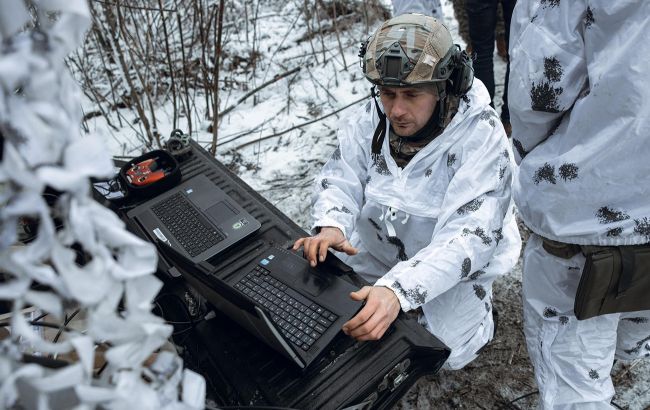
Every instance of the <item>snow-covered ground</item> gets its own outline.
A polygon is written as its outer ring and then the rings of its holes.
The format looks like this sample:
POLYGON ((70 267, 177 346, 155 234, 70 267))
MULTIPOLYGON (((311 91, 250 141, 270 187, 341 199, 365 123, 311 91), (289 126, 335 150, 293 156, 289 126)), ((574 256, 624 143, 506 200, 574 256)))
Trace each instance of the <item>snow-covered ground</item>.
MULTIPOLYGON (((298 2, 272 2, 261 6, 256 26, 258 45, 262 55, 253 75, 251 71, 229 74, 235 81, 222 97, 221 110, 232 105, 248 91, 254 89, 275 76, 300 67, 299 71, 264 88, 238 105, 220 122, 217 158, 228 166, 249 184, 305 229, 310 227, 309 213, 311 188, 314 176, 336 146, 335 134, 338 120, 346 111, 337 111, 369 95, 369 84, 362 76, 357 57, 359 45, 379 23, 366 27, 362 20, 340 27, 340 47, 335 33, 310 40, 299 41, 307 30, 297 8, 298 2)), ((521 303, 521 265, 495 284, 495 307, 499 314, 499 326, 496 338, 476 361, 463 370, 454 372, 441 371, 436 376, 422 379, 406 394, 397 407, 404 409, 479 408, 534 408, 537 402, 536 387, 522 332, 521 303)), ((623 408, 642 409, 650 405, 650 364, 646 361, 629 364, 616 363, 613 375, 617 389, 615 403, 623 408)), ((104 135, 114 155, 138 156, 143 148, 131 127, 125 126, 116 131, 109 128, 101 116, 87 121, 91 131, 104 135)), ((226 32, 228 54, 246 54, 250 41, 245 31, 226 32)), ((208 148, 213 136, 206 130, 210 122, 197 117, 194 122, 200 129, 194 131, 192 137, 208 148)), ((456 41, 464 47, 459 35, 450 0, 443 0, 445 19, 456 41)), ((157 112, 158 126, 164 136, 172 130, 169 106, 162 106, 157 112)), ((506 64, 495 54, 496 95, 501 96, 506 64)), ((136 112, 123 111, 124 117, 135 121, 136 112)), ((93 111, 94 105, 88 100, 85 111, 93 111)), ((500 96, 496 100, 497 112, 501 104, 500 96)))

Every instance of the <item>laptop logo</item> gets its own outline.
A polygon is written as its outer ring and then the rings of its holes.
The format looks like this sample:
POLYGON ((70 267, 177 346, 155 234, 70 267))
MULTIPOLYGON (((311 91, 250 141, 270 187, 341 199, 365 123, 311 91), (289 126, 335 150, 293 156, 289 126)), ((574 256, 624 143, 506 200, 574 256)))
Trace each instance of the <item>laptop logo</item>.
POLYGON ((193 191, 193 190, 194 189, 190 188, 185 191, 187 195, 188 193, 188 195, 194 192, 193 191))
POLYGON ((157 238, 166 243, 172 245, 159 228, 155 228, 153 231, 153 232, 157 238))
POLYGON ((237 230, 240 229, 245 226, 249 223, 247 219, 243 218, 234 223, 232 226, 233 230, 237 230))

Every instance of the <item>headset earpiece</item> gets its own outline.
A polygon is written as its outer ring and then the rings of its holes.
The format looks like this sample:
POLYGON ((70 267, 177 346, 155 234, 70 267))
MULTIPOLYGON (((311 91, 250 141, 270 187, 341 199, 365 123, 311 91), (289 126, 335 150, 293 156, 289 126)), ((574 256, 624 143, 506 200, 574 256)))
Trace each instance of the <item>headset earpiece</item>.
POLYGON ((454 68, 448 80, 448 93, 457 96, 462 96, 470 89, 473 83, 474 76, 474 72, 471 59, 468 54, 457 45, 454 45, 454 53, 452 57, 454 68))

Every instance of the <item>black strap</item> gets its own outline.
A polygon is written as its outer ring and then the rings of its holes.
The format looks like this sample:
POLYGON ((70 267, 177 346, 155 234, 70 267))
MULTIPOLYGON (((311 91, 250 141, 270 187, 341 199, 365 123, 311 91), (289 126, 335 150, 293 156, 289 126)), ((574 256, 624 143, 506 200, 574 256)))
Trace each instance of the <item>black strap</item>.
POLYGON ((371 89, 371 94, 374 101, 379 119, 379 122, 375 130, 372 141, 371 148, 371 152, 373 159, 377 160, 381 152, 381 148, 386 134, 386 116, 384 112, 380 109, 377 99, 377 95, 375 91, 375 85, 371 89))
POLYGON ((554 256, 564 259, 570 259, 581 251, 580 245, 565 243, 548 239, 546 238, 542 238, 542 245, 546 252, 554 256))
POLYGON ((620 253, 621 257, 621 274, 619 278, 617 294, 616 297, 617 299, 625 296, 626 291, 630 288, 634 276, 635 262, 635 255, 633 250, 625 246, 617 247, 617 248, 620 253))

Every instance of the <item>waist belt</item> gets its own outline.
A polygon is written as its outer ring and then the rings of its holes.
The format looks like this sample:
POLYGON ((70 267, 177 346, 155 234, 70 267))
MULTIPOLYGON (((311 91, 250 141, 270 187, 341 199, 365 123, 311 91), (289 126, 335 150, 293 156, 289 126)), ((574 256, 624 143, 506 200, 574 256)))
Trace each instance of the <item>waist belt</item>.
POLYGON ((609 246, 589 245, 580 245, 561 242, 542 237, 542 246, 546 252, 554 256, 564 259, 570 259, 579 253, 581 253, 586 256, 589 254, 598 252, 605 249, 617 249, 621 252, 624 253, 627 247, 631 249, 650 246, 650 244, 619 246, 613 245, 609 246))
POLYGON ((650 244, 617 246, 575 245, 542 238, 542 245, 545 251, 554 256, 568 260, 580 252, 585 256, 585 261, 576 293, 574 308, 575 316, 580 320, 604 314, 645 310, 650 309, 650 299, 648 295, 650 291, 650 244))
POLYGON ((542 237, 542 245, 545 251, 554 256, 564 259, 570 259, 577 254, 583 251, 583 250, 581 245, 565 243, 549 239, 542 237))

